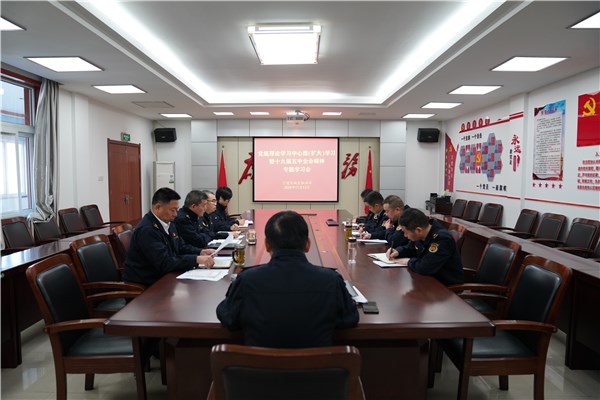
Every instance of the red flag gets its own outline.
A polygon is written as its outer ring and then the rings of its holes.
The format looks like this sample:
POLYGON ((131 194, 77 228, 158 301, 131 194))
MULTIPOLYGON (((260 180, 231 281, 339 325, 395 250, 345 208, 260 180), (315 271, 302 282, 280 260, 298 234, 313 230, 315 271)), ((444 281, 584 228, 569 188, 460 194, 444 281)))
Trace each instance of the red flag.
POLYGON ((218 180, 218 187, 222 187, 227 186, 227 181, 225 165, 224 158, 224 153, 222 148, 222 150, 219 173, 218 180))
POLYGON ((578 102, 577 135, 577 146, 588 146, 600 144, 600 92, 593 93, 579 95, 578 102))
MULTIPOLYGON (((365 184, 365 189, 373 189, 372 172, 372 170, 371 149, 369 147, 368 159, 367 172, 365 184)), ((365 214, 368 214, 369 209, 365 204, 365 214)))

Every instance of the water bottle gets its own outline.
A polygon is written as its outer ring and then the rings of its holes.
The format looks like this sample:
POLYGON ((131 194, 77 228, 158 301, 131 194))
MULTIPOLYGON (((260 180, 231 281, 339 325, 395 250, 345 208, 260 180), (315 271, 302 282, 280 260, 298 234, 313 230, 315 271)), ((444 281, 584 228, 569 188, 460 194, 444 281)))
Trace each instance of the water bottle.
POLYGON ((246 210, 245 213, 245 220, 251 220, 252 218, 252 211, 250 210, 246 210))
POLYGON ((350 237, 348 240, 348 264, 352 265, 356 263, 357 249, 357 241, 355 237, 350 237))

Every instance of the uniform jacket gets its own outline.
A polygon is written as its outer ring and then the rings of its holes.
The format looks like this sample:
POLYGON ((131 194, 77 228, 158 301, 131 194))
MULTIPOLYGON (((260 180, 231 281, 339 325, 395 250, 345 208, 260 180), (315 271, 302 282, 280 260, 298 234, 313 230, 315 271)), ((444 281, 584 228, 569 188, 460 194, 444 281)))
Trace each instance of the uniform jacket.
POLYGON ((381 227, 383 222, 388 219, 382 208, 378 213, 372 213, 372 212, 367 215, 367 219, 365 221, 363 229, 369 233, 373 233, 377 231, 385 231, 385 228, 381 227))
POLYGON ((238 223, 237 219, 229 217, 225 207, 218 203, 217 202, 215 211, 209 214, 208 214, 211 221, 213 232, 224 231, 231 231, 231 226, 238 223))
MULTIPOLYGON (((409 243, 409 239, 404 236, 404 232, 400 228, 397 222, 392 222, 392 227, 384 231, 378 230, 371 234, 371 239, 385 239, 390 247, 395 248, 400 246, 404 246, 409 243)), ((405 205, 404 210, 408 209, 409 205, 405 205)))
POLYGON ((287 348, 314 347, 331 345, 333 332, 337 328, 348 328, 356 326, 359 318, 357 307, 346 288, 342 276, 333 270, 309 264, 303 251, 293 250, 279 250, 273 254, 269 263, 244 270, 229 287, 225 299, 217 306, 217 316, 224 326, 231 330, 242 330, 245 345, 287 348))
POLYGON ((205 228, 204 220, 199 218, 198 215, 188 208, 184 206, 178 210, 177 216, 174 221, 175 224, 180 237, 184 240, 184 242, 198 248, 206 248, 208 244, 215 236, 206 226, 205 228))
POLYGON ((408 268, 412 271, 425 275, 429 275, 434 277, 446 285, 461 283, 464 281, 463 269, 460 256, 455 241, 447 230, 442 227, 436 220, 429 220, 431 228, 425 240, 411 241, 406 245, 395 248, 399 253, 399 258, 410 257, 408 268))
POLYGON ((167 273, 175 271, 188 271, 197 265, 196 258, 200 252, 199 248, 186 244, 179 236, 175 224, 171 223, 169 227, 169 234, 166 233, 158 220, 152 213, 148 212, 136 227, 132 236, 130 246, 127 252, 125 264, 125 272, 123 276, 124 281, 139 283, 146 285, 150 285, 167 273))

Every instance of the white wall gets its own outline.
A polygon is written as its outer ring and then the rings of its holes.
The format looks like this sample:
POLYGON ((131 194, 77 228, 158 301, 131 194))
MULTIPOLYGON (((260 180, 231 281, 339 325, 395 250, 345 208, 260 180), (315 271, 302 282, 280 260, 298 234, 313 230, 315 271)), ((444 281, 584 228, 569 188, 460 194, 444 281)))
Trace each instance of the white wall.
POLYGON ((107 139, 120 140, 121 131, 131 134, 131 143, 139 143, 141 148, 142 202, 142 215, 149 207, 151 196, 151 177, 153 157, 152 122, 148 120, 113 109, 106 105, 94 102, 79 94, 60 89, 59 94, 58 124, 59 182, 58 209, 81 206, 88 204, 97 204, 105 220, 109 217, 108 170, 107 161, 107 139))

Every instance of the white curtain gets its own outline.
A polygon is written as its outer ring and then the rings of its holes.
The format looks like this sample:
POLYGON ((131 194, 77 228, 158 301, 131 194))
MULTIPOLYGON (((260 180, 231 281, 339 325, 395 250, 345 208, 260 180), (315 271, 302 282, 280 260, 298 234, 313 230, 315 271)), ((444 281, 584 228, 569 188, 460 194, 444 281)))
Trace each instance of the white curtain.
POLYGON ((33 161, 33 190, 35 198, 35 207, 29 218, 30 222, 48 220, 56 213, 57 203, 58 175, 58 121, 58 83, 43 78, 39 96, 35 122, 35 127, 33 161))

